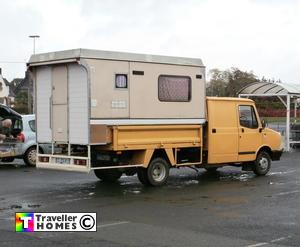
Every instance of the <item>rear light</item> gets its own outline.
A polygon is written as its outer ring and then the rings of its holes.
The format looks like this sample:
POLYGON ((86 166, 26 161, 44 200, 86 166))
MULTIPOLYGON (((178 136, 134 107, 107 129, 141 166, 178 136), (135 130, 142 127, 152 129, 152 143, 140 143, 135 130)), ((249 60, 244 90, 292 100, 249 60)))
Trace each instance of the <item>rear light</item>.
POLYGON ((21 132, 19 136, 19 140, 24 143, 25 141, 25 136, 23 132, 21 132))
POLYGON ((48 163, 49 161, 49 157, 39 157, 39 161, 44 163, 48 163))
POLYGON ((74 159, 74 163, 75 165, 79 165, 86 166, 87 162, 87 160, 83 159, 74 159))

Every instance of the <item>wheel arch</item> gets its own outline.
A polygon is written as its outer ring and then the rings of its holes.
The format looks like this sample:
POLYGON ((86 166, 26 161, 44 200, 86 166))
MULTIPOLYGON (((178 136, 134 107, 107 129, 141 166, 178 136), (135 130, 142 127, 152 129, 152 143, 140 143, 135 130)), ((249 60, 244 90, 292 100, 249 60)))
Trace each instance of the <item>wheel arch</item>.
POLYGON ((264 151, 265 152, 269 154, 272 160, 272 153, 273 155, 272 149, 268 146, 263 146, 261 147, 260 148, 257 152, 256 154, 256 158, 259 154, 260 153, 264 151))
POLYGON ((169 166, 171 166, 175 165, 175 158, 173 152, 173 151, 170 147, 170 149, 161 148, 163 149, 155 149, 151 159, 152 161, 155 158, 160 158, 158 157, 165 159, 169 164, 169 166))
POLYGON ((144 168, 147 168, 151 161, 155 158, 156 158, 160 157, 164 159, 168 162, 170 166, 174 166, 176 164, 175 159, 175 157, 172 148, 168 149, 162 148, 158 148, 160 149, 153 149, 139 150, 135 152, 133 156, 132 161, 135 164, 142 164, 144 168))
MULTIPOLYGON (((35 148, 38 146, 35 144, 33 145, 29 145, 31 146, 27 147, 24 153, 25 154, 29 149, 34 147, 35 148)), ((44 149, 41 147, 39 147, 39 153, 44 153, 44 149)))

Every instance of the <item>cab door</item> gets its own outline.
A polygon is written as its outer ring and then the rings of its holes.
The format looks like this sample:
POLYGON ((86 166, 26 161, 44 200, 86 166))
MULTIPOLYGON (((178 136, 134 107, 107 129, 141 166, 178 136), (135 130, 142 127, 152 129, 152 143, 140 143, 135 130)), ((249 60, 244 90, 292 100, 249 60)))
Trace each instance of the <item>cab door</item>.
POLYGON ((258 120, 259 119, 255 109, 253 105, 245 105, 241 104, 238 106, 239 124, 239 142, 238 161, 250 161, 255 160, 256 156, 256 152, 262 144, 262 129, 258 120))

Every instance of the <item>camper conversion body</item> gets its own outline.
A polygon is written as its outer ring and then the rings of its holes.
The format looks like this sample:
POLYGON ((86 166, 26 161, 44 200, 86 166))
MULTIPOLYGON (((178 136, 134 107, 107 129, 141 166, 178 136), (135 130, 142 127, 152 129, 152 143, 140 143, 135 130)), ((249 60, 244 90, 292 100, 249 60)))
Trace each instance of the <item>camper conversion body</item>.
POLYGON ((122 174, 133 175, 137 173, 142 184, 155 186, 164 184, 168 177, 170 168, 188 166, 213 170, 225 165, 233 165, 253 170, 257 175, 264 175, 270 170, 271 160, 278 160, 281 154, 280 145, 281 139, 280 134, 265 127, 260 119, 253 101, 248 99, 205 97, 205 67, 200 59, 137 54, 80 49, 33 55, 28 64, 34 81, 37 140, 38 144, 49 143, 53 146, 51 154, 38 154, 37 168, 88 172, 93 170, 98 178, 105 181, 116 181, 122 174), (57 146, 61 152, 56 154, 57 146))

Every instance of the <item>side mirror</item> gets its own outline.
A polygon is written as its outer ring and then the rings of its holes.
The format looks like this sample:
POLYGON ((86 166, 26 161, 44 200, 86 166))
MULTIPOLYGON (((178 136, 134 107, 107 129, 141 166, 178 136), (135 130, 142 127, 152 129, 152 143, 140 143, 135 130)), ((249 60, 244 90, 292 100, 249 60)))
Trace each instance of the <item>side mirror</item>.
POLYGON ((263 120, 265 119, 261 120, 262 128, 264 129, 266 126, 267 125, 265 120, 263 120))

